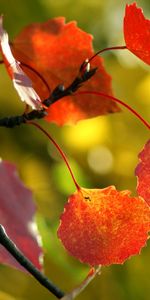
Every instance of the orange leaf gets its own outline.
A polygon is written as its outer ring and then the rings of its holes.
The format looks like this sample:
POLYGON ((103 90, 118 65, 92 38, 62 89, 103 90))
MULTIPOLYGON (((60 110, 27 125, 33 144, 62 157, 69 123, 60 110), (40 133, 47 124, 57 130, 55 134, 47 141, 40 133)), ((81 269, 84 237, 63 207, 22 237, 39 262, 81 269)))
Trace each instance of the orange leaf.
POLYGON ((146 63, 150 65, 150 20, 149 20, 144 17, 142 9, 137 7, 135 2, 134 4, 128 5, 127 4, 126 8, 124 20, 124 36, 127 48, 146 63))
MULTIPOLYGON (((75 22, 70 22, 65 25, 65 20, 63 17, 55 18, 44 23, 38 23, 32 24, 23 30, 14 41, 12 49, 15 57, 20 61, 30 66, 40 73, 47 82, 52 91, 58 84, 64 84, 66 88, 75 78, 78 74, 79 68, 83 62, 94 54, 92 46, 92 36, 86 33, 77 27, 75 22)), ((55 122, 60 125, 77 122, 78 120, 93 117, 111 112, 116 112, 120 110, 114 102, 109 100, 104 97, 97 97, 93 95, 81 95, 79 96, 68 96, 53 104, 48 110, 48 115, 45 120, 55 122)), ((102 58, 96 57, 94 60, 92 67, 98 67, 98 71, 92 78, 82 86, 80 90, 100 91, 106 94, 112 95, 111 80, 110 76, 105 71, 102 58)), ((27 68, 25 68, 26 72, 30 77, 34 83, 34 87, 42 99, 46 99, 49 95, 48 91, 36 74, 27 68)))
POLYGON ((144 198, 146 202, 150 205, 150 139, 146 144, 143 149, 140 153, 139 156, 140 162, 137 167, 135 171, 135 173, 138 178, 137 189, 138 195, 144 198))
POLYGON ((63 213, 58 231, 58 236, 69 253, 77 258, 82 262, 86 263, 92 266, 101 264, 102 265, 118 264, 122 263, 132 255, 138 254, 143 246, 144 247, 148 238, 148 232, 150 229, 150 208, 142 198, 134 197, 130 197, 130 191, 118 191, 112 186, 103 189, 81 189, 73 194, 66 205, 63 213))

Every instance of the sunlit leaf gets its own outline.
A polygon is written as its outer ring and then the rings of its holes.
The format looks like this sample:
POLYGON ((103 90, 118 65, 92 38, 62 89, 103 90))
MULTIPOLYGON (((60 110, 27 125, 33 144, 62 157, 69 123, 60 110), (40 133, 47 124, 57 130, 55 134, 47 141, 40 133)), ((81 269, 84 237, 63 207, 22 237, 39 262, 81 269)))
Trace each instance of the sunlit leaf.
POLYGON ((69 253, 74 256, 82 262, 86 263, 93 266, 101 264, 102 265, 118 264, 122 263, 132 255, 139 254, 142 247, 144 247, 148 238, 148 232, 150 229, 150 208, 142 198, 134 197, 130 197, 130 191, 118 191, 112 186, 102 189, 81 189, 70 196, 68 203, 65 206, 63 214, 61 215, 60 224, 58 231, 58 236, 69 253))
MULTIPOLYGON (((58 18, 55 18, 44 23, 38 23, 32 24, 23 30, 14 41, 12 49, 15 57, 20 61, 33 68, 41 74, 52 90, 59 84, 64 84, 66 88, 77 76, 81 65, 85 60, 93 55, 92 40, 92 36, 83 31, 77 27, 75 22, 72 22, 65 24, 65 20, 62 16, 58 18)), ((120 110, 115 103, 103 97, 97 97, 94 95, 80 95, 76 96, 68 96, 53 104, 48 110, 48 115, 45 120, 55 122, 60 125, 67 123, 73 123, 79 120, 109 113, 115 112, 120 110)), ((81 88, 81 90, 100 91, 106 94, 112 95, 111 79, 104 69, 102 58, 96 57, 92 63, 92 67, 98 67, 97 73, 87 82, 81 88)), ((46 99, 50 93, 35 73, 27 68, 25 70, 32 80, 34 84, 34 87, 42 99, 46 99)))
POLYGON ((133 53, 145 62, 145 63, 150 64, 150 20, 149 20, 144 17, 142 9, 137 7, 135 2, 134 4, 128 5, 127 4, 126 8, 124 20, 124 36, 127 48, 133 53))

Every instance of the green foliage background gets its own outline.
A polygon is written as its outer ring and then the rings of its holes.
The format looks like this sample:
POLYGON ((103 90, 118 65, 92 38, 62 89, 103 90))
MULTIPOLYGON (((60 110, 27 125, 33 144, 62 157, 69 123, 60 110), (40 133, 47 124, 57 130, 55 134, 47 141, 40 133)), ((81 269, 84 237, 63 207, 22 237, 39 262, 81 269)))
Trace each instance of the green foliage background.
MULTIPOLYGON (((46 275, 64 290, 69 291, 82 280, 88 271, 88 267, 80 263, 68 255, 57 238, 56 233, 59 221, 59 217, 69 194, 75 191, 67 169, 56 151, 43 135, 34 128, 25 125, 12 129, 0 128, 1 148, 1 157, 16 164, 21 177, 25 184, 33 190, 35 200, 37 204, 37 213, 36 217, 40 233, 43 237, 45 270, 46 275)), ((69 157, 72 167, 81 186, 100 188, 114 184, 119 189, 130 189, 135 195, 136 181, 134 170, 138 162, 137 155, 149 137, 149 133, 139 121, 127 111, 124 108, 122 113, 101 117, 86 121, 79 122, 76 126, 66 126, 60 128, 53 124, 47 124, 43 121, 39 121, 53 136, 69 157), (100 167, 94 172, 94 162, 100 167), (108 162, 108 167, 102 165, 103 160, 108 162)), ((50 18, 58 16, 65 16, 67 21, 76 20, 80 28, 94 35, 94 46, 96 50, 109 46, 120 45, 124 44, 122 26, 122 22, 126 3, 131 3, 131 1, 110 0, 106 1, 98 0, 54 0, 28 0, 24 1, 18 0, 0 0, 0 11, 4 16, 4 24, 12 39, 24 26, 33 22, 43 22, 50 18)), ((138 256, 134 257, 121 266, 113 266, 104 268, 100 277, 96 278, 78 298, 80 300, 109 300, 132 300, 148 300, 150 292, 149 280, 150 276, 150 245, 138 256)), ((150 68, 143 63, 137 58, 125 51, 118 51, 104 54, 106 68, 112 76, 115 95, 129 104, 143 115, 149 121, 150 93, 150 68)), ((29 276, 18 271, 5 266, 0 266, 0 300, 24 300, 39 299, 46 300, 55 298, 29 276)), ((24 108, 12 86, 11 82, 3 65, 0 65, 0 117, 4 116, 21 113, 24 108)), ((136 1, 139 6, 143 7, 146 16, 150 18, 150 1, 136 1)))

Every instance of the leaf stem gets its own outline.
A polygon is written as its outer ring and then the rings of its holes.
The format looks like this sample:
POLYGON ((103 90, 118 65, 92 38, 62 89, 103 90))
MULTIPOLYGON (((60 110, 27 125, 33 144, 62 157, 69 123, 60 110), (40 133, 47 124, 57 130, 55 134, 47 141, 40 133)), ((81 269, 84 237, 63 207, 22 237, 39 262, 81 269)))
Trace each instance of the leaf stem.
POLYGON ((80 187, 77 182, 75 178, 72 170, 69 164, 68 160, 66 156, 60 147, 56 142, 50 135, 47 131, 38 124, 37 123, 32 121, 29 121, 25 124, 30 124, 36 127, 45 134, 48 138, 53 144, 56 148, 60 154, 66 165, 69 171, 73 181, 78 191, 79 189, 80 191, 80 187))
POLYGON ((98 55, 104 52, 112 50, 120 50, 127 49, 127 47, 125 46, 116 46, 112 47, 108 47, 101 50, 100 50, 94 54, 91 58, 88 59, 88 62, 92 62, 90 61, 92 60, 98 55))
POLYGON ((101 92, 89 91, 80 91, 82 92, 78 92, 74 95, 81 95, 88 94, 86 95, 90 94, 100 96, 106 97, 106 98, 111 100, 120 104, 126 108, 140 120, 144 125, 145 126, 150 130, 150 124, 137 112, 131 107, 127 104, 125 103, 121 100, 114 97, 110 95, 105 94, 101 92))
POLYGON ((101 267, 101 266, 96 267, 98 268, 91 268, 86 277, 81 283, 81 284, 74 289, 73 290, 73 291, 65 295, 61 300, 72 300, 76 298, 87 286, 95 277, 97 274, 100 275, 101 267))
POLYGON ((63 292, 55 285, 43 274, 35 267, 32 263, 17 247, 14 243, 9 237, 6 232, 3 226, 1 224, 0 226, 0 243, 19 263, 21 265, 33 276, 36 280, 48 290, 59 299, 63 297, 64 296, 64 292, 63 292))

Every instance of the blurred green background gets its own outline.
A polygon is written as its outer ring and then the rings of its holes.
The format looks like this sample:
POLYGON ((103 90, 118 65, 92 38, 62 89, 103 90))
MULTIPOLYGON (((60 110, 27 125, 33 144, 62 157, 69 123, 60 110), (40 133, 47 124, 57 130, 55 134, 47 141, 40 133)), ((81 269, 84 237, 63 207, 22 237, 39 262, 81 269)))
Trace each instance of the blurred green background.
MULTIPOLYGON (((16 164, 22 179, 28 187, 32 189, 37 206, 37 213, 36 217, 39 229, 43 239, 45 258, 45 274, 64 290, 69 291, 82 280, 88 271, 88 267, 80 263, 68 255, 57 238, 56 233, 59 221, 59 217, 69 194, 74 193, 74 186, 65 166, 55 149, 40 132, 29 126, 22 126, 18 128, 10 129, 0 128, 1 146, 1 157, 16 164)), ((134 196, 136 187, 136 179, 134 175, 134 170, 138 162, 137 155, 149 137, 149 132, 138 120, 123 108, 123 113, 100 117, 90 120, 80 122, 75 126, 65 126, 61 128, 43 121, 39 121, 53 136, 67 155, 80 185, 91 188, 102 188, 113 184, 119 189, 130 189, 134 196)), ((79 27, 93 35, 95 51, 104 47, 124 44, 122 26, 122 22, 126 3, 132 3, 132 1, 110 0, 106 1, 100 0, 54 0, 28 0, 24 1, 18 0, 0 0, 0 11, 4 16, 4 23, 11 39, 26 25, 35 22, 43 22, 50 18, 58 16, 65 16, 67 21, 76 20, 79 27)), ((96 278, 77 299, 82 300, 117 300, 135 300, 149 300, 150 288, 149 280, 150 276, 150 243, 147 248, 143 249, 141 255, 132 258, 121 266, 104 267, 101 276, 96 278)), ((115 96, 123 100, 137 110, 148 120, 150 116, 149 110, 150 88, 150 69, 136 57, 126 51, 117 51, 104 54, 106 70, 112 75, 115 96)), ((56 299, 50 294, 33 279, 25 274, 5 266, 0 266, 0 300, 7 300, 56 299)), ((0 65, 0 117, 4 116, 21 113, 24 108, 15 91, 3 65, 0 65)), ((150 1, 136 1, 144 10, 145 15, 150 18, 150 1)))

